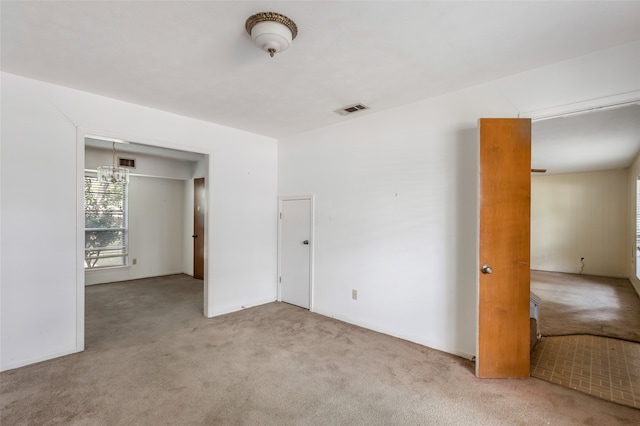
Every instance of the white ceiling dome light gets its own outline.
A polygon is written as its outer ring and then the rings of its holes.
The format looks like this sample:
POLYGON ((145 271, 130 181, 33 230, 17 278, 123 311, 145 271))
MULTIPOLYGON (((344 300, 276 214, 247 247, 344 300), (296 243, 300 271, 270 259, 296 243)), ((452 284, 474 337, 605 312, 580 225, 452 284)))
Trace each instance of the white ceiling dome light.
POLYGON ((281 14, 273 12, 260 12, 249 17, 244 25, 256 45, 269 53, 272 58, 277 53, 285 51, 290 45, 292 41, 297 35, 297 26, 291 19, 281 14))

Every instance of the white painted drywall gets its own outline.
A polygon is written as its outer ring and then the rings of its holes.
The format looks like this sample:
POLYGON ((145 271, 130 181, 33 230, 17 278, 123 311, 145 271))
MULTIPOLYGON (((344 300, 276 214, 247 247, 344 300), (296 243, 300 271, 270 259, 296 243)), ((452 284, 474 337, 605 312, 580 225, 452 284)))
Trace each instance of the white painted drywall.
MULTIPOLYGON (((79 126, 137 142, 209 154, 207 268, 211 289, 207 294, 212 316, 275 299, 277 195, 316 194, 316 310, 325 314, 454 353, 469 356, 475 354, 477 254, 477 169, 476 121, 478 117, 515 116, 519 113, 638 90, 640 75, 640 41, 385 112, 345 118, 345 123, 277 142, 272 139, 160 111, 2 73, 2 266, 1 275, 2 307, 1 366, 4 370, 76 350, 76 205, 75 127, 79 126), (38 203, 23 194, 40 187, 45 178, 53 190, 47 195, 57 201, 46 220, 34 213, 38 203), (31 268, 33 245, 56 253, 43 261, 43 267, 31 268), (353 288, 359 289, 357 302, 349 299, 353 288)), ((376 99, 359 99, 374 108, 376 99)))
POLYGON ((209 307, 208 316, 229 312, 276 299, 276 258, 277 142, 270 138, 9 74, 1 73, 2 139, 1 169, 2 235, 0 369, 6 370, 83 349, 79 330, 83 320, 76 317, 77 276, 83 265, 78 261, 76 235, 79 227, 77 189, 82 174, 76 164, 77 144, 76 128, 136 142, 209 155, 208 182, 207 241, 209 252, 207 268, 210 291, 205 291, 209 307))
POLYGON ((1 183, 2 215, 1 219, 2 245, 0 336, 0 366, 2 370, 74 352, 76 345, 76 129, 49 101, 35 101, 39 96, 22 87, 12 87, 12 77, 6 78, 3 74, 1 82, 1 183))
POLYGON ((628 203, 628 227, 626 233, 628 238, 624 257, 632 260, 628 264, 628 276, 632 284, 640 297, 640 280, 637 276, 636 265, 640 259, 636 258, 637 254, 636 231, 638 213, 637 210, 637 187, 640 176, 640 154, 639 152, 628 172, 628 193, 627 197, 628 203))
POLYGON ((470 357, 475 353, 477 210, 477 160, 476 119, 482 115, 513 115, 512 107, 502 98, 496 97, 484 86, 407 107, 372 115, 282 141, 279 145, 279 196, 314 193, 316 199, 314 308, 316 312, 440 349, 470 357), (358 301, 351 300, 351 289, 358 290, 358 301))
MULTIPOLYGON (((278 195, 314 194, 316 198, 314 307, 317 312, 449 352, 469 357, 476 354, 478 197, 476 120, 481 117, 516 117, 519 113, 629 92, 640 88, 640 43, 634 43, 561 63, 392 110, 369 114, 358 118, 357 114, 346 117, 344 123, 280 140, 278 154, 278 195), (351 289, 358 290, 358 301, 351 300, 351 289)), ((375 109, 375 100, 359 99, 375 109)))
MULTIPOLYGON (((197 162, 168 158, 141 153, 129 154, 116 152, 118 157, 128 158, 132 158, 136 160, 136 167, 129 170, 130 174, 139 176, 186 180, 192 178, 197 162)), ((85 146, 85 169, 95 171, 98 166, 108 165, 112 165, 112 151, 89 146, 85 146)), ((116 146, 117 151, 119 146, 116 146)))
POLYGON ((85 271, 85 286, 110 282, 181 273, 183 264, 182 260, 184 239, 183 233, 184 225, 185 186, 183 180, 131 176, 128 187, 129 197, 128 211, 129 263, 127 267, 111 268, 85 271), (136 264, 131 263, 136 258, 136 264))
POLYGON ((538 270, 618 277, 628 277, 629 266, 627 253, 628 177, 628 169, 596 172, 546 175, 532 177, 531 190, 531 268, 538 270), (580 260, 585 257, 583 270, 580 260))
POLYGON ((183 189, 186 201, 183 207, 183 215, 184 219, 183 224, 183 241, 182 264, 182 272, 193 277, 194 271, 193 265, 194 261, 193 254, 194 256, 193 238, 192 236, 194 232, 194 213, 193 209, 194 201, 194 179, 191 179, 183 181, 183 189))
MULTIPOLYGON (((131 170, 129 189, 129 261, 128 267, 88 270, 85 274, 85 284, 90 285, 155 276, 190 272, 183 269, 184 245, 191 240, 191 230, 186 236, 185 210, 194 204, 186 189, 185 182, 193 177, 197 162, 162 157, 141 153, 124 155, 125 158, 136 158, 136 168, 131 170), (133 259, 137 261, 136 265, 131 264, 133 259)), ((112 163, 112 151, 85 145, 85 170, 95 170, 97 166, 112 163)), ((128 146, 119 144, 118 148, 128 146)))

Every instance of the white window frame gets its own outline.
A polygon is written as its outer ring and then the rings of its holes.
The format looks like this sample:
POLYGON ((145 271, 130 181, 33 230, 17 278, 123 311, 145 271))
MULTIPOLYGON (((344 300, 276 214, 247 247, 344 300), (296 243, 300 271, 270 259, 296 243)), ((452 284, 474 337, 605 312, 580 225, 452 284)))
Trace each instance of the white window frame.
MULTIPOLYGON (((85 241, 84 248, 84 270, 89 271, 102 270, 106 269, 128 267, 128 247, 129 243, 128 239, 129 235, 128 228, 128 183, 122 184, 123 192, 123 201, 122 205, 123 219, 123 226, 114 228, 88 228, 84 227, 84 237, 85 241), (109 246, 102 249, 111 253, 91 257, 91 259, 97 259, 122 258, 122 264, 112 265, 107 265, 91 267, 87 266, 87 253, 91 251, 95 251, 95 248, 86 248, 86 232, 104 231, 123 231, 123 241, 122 245, 116 246, 109 246), (113 250, 122 250, 122 253, 113 253, 113 250)), ((96 172, 85 171, 84 179, 88 178, 97 179, 96 172)), ((84 216, 86 224, 86 208, 84 216)), ((86 201, 86 192, 85 199, 86 201)))

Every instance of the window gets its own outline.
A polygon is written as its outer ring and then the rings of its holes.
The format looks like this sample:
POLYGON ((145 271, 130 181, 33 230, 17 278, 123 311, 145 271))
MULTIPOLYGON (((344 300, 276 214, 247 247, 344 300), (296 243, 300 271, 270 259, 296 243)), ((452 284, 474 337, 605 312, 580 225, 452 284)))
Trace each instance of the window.
POLYGON ((86 175, 85 180, 85 270, 127 265, 128 250, 127 245, 128 240, 127 217, 127 184, 119 183, 99 183, 96 176, 86 175))

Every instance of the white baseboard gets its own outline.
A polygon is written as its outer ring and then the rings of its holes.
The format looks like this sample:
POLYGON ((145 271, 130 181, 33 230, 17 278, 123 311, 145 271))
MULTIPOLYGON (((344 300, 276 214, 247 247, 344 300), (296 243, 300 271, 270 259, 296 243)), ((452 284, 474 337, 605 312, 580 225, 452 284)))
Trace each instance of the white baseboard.
POLYGON ((344 316, 320 309, 312 312, 325 316, 377 332, 404 340, 424 346, 461 357, 470 360, 474 358, 475 354, 455 348, 448 347, 432 341, 415 336, 397 332, 372 325, 365 322, 357 321, 344 316))
POLYGON ((248 304, 238 305, 234 305, 222 307, 215 307, 211 315, 209 318, 235 312, 254 307, 274 302, 277 300, 274 298, 268 298, 270 299, 265 299, 261 301, 249 302, 248 304))
POLYGON ((15 362, 6 365, 2 365, 0 371, 6 371, 18 368, 37 363, 76 353, 81 352, 74 347, 70 349, 60 351, 45 355, 15 362))

